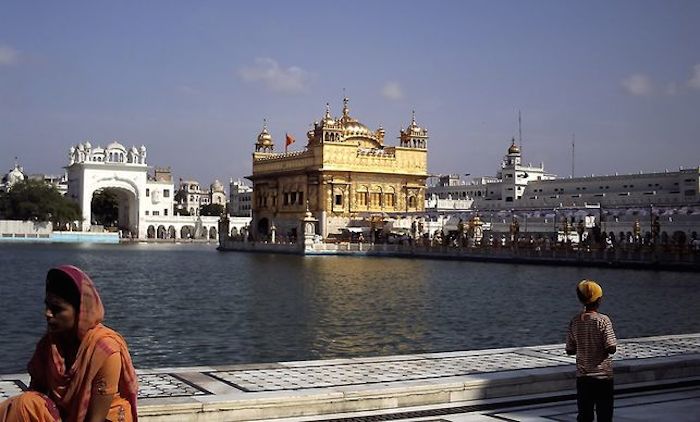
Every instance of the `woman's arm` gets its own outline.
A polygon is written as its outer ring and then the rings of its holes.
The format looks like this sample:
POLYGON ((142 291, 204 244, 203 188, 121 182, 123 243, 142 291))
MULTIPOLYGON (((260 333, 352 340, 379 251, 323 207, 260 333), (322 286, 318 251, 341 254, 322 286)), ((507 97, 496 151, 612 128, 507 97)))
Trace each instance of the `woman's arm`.
POLYGON ((114 397, 118 390, 118 384, 121 372, 121 356, 118 351, 109 356, 105 361, 93 380, 91 398, 85 422, 104 422, 109 412, 114 397))

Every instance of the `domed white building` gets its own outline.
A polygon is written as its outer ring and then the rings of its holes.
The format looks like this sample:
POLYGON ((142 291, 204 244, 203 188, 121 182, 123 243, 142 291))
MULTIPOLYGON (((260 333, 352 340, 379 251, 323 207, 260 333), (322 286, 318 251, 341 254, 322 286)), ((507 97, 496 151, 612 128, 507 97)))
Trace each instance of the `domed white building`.
MULTIPOLYGON (((68 189, 67 196, 79 203, 83 217, 81 230, 88 231, 93 230, 92 203, 95 193, 107 189, 116 194, 118 205, 118 219, 117 226, 122 235, 142 239, 154 238, 163 239, 216 239, 218 235, 218 217, 206 217, 198 215, 199 203, 197 203, 197 215, 185 216, 175 216, 173 204, 175 192, 170 168, 155 168, 152 176, 148 174, 147 151, 146 146, 128 148, 116 141, 111 142, 105 147, 93 146, 91 142, 87 141, 69 148, 69 162, 66 168, 68 176, 68 189)), ((215 182, 212 186, 213 199, 225 206, 226 198, 222 184, 215 182)), ((231 223, 239 229, 248 222, 240 220, 231 223)))
POLYGON ((25 176, 22 166, 21 168, 17 162, 15 162, 14 168, 7 173, 7 174, 3 176, 0 182, 0 191, 6 191, 10 189, 14 184, 25 180, 25 176))

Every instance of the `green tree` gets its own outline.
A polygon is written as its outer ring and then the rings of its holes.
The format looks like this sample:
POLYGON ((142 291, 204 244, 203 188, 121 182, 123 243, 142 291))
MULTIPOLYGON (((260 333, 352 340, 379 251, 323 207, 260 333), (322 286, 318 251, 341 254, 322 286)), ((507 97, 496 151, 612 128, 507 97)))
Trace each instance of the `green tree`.
POLYGON ((107 188, 96 192, 93 196, 91 203, 92 219, 98 224, 108 227, 114 226, 119 216, 118 203, 119 203, 117 194, 114 190, 107 188))
POLYGON ((200 211, 200 215, 205 216, 221 216, 224 211, 224 206, 220 204, 208 204, 206 205, 201 207, 200 211))
POLYGON ((189 211, 187 209, 183 208, 175 208, 174 212, 176 216, 177 215, 184 216, 189 216, 191 215, 189 211))
POLYGON ((81 211, 77 204, 62 196, 56 188, 42 181, 32 180, 24 180, 13 185, 9 190, 0 197, 0 213, 5 219, 28 221, 51 221, 55 227, 63 227, 71 222, 81 220, 81 211))

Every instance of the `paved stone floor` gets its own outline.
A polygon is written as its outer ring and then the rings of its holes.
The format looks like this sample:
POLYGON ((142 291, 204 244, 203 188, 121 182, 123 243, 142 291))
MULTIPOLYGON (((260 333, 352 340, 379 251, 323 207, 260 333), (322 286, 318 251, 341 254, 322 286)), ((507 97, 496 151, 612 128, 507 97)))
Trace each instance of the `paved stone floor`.
MULTIPOLYGON (((684 422, 697 422, 700 418, 700 387, 692 387, 659 392, 627 394, 616 397, 614 420, 618 422, 644 421, 655 422, 663 421, 684 422)), ((515 421, 527 422, 532 421, 548 421, 575 422, 577 416, 576 401, 567 401, 560 403, 499 409, 485 412, 462 413, 442 416, 437 419, 433 417, 401 419, 393 419, 400 421, 412 421, 478 422, 515 421)))
MULTIPOLYGON (((576 422, 577 410, 575 399, 532 405, 508 406, 487 410, 460 411, 456 408, 427 406, 394 412, 365 412, 353 414, 337 414, 311 418, 305 417, 276 419, 268 422, 377 422, 382 421, 421 422, 485 422, 508 421, 529 422, 542 421, 576 422), (429 416, 410 416, 421 413, 434 413, 429 416)), ((620 394, 616 395, 614 420, 618 422, 656 422, 663 421, 686 422, 697 422, 700 418, 700 386, 671 388, 656 391, 620 394)))
MULTIPOLYGON (((162 403, 212 403, 219 397, 226 400, 244 400, 248 397, 291 397, 301 394, 316 394, 320 392, 358 391, 374 386, 379 389, 389 386, 417 385, 421 383, 437 384, 475 375, 480 378, 497 377, 501 374, 532 370, 570 372, 567 368, 573 366, 575 358, 565 354, 563 344, 528 347, 367 358, 358 358, 209 367, 142 369, 138 371, 140 387, 139 396, 141 403, 151 405, 162 403)), ((667 419, 634 419, 653 415, 660 415, 678 408, 680 415, 669 420, 682 420, 688 414, 700 421, 700 390, 698 386, 687 386, 677 390, 630 394, 619 398, 616 404, 616 420, 663 420, 667 419)), ((575 420, 575 402, 561 402, 524 405, 517 408, 484 410, 477 407, 470 410, 443 412, 438 416, 416 414, 414 418, 392 419, 367 419, 368 415, 362 415, 359 420, 421 420, 440 421, 505 420, 551 420, 564 421, 575 420)), ((660 361, 673 366, 676 359, 690 357, 697 360, 700 355, 700 334, 681 335, 621 340, 614 360, 623 362, 660 361)), ((0 400, 23 391, 29 382, 27 374, 0 375, 0 400)), ((300 421, 327 420, 323 418, 287 419, 300 421)), ((340 416, 338 420, 354 420, 340 416)))

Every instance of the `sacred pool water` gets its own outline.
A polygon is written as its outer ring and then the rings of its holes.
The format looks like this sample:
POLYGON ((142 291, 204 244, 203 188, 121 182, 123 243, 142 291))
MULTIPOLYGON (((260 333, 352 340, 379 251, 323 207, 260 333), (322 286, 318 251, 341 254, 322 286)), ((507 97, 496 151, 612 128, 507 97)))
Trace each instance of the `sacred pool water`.
POLYGON ((347 257, 317 257, 217 252, 212 245, 74 245, 13 243, 0 245, 0 373, 23 372, 35 344, 45 328, 43 316, 44 275, 50 267, 66 263, 77 265, 90 274, 98 287, 106 308, 106 324, 118 330, 127 338, 136 367, 188 366, 414 353, 543 344, 563 342, 567 321, 579 308, 574 291, 577 280, 590 277, 601 282, 606 296, 601 311, 610 315, 620 338, 700 332, 700 283, 699 274, 517 265, 450 261, 347 257))

